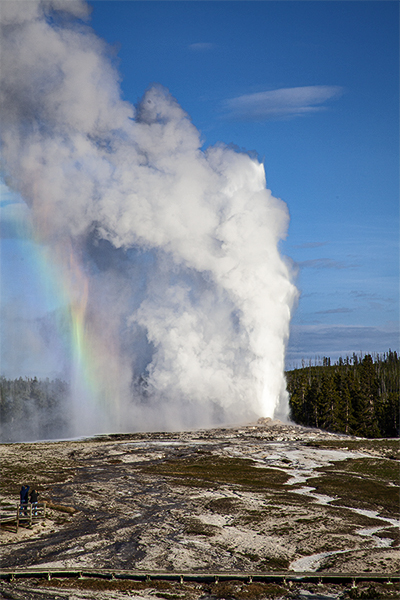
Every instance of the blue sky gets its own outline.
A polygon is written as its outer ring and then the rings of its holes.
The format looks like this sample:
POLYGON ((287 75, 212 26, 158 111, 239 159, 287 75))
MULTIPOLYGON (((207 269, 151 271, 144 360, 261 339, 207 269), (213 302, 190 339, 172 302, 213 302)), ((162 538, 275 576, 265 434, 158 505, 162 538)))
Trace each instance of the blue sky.
POLYGON ((398 164, 399 160, 398 2, 239 2, 102 2, 93 2, 92 24, 96 32, 117 48, 124 98, 136 103, 148 85, 156 81, 169 89, 202 132, 205 146, 222 141, 256 153, 265 163, 268 187, 289 205, 291 221, 288 237, 281 249, 299 266, 297 283, 302 295, 292 323, 292 335, 288 351, 288 364, 322 355, 336 357, 347 352, 381 352, 399 347, 398 313, 398 164))
MULTIPOLYGON (((124 98, 135 104, 151 83, 160 83, 170 90, 201 132, 205 147, 221 141, 255 153, 265 164, 268 188, 287 203, 292 218, 288 236, 281 249, 296 265, 301 296, 293 321, 286 365, 325 355, 333 358, 353 352, 381 352, 399 349, 399 253, 398 249, 399 77, 399 4, 391 1, 296 1, 146 2, 142 1, 94 1, 91 24, 97 34, 114 47, 124 98)), ((3 273, 16 273, 19 252, 3 247, 3 273)), ((20 277, 33 276, 30 266, 20 277)))

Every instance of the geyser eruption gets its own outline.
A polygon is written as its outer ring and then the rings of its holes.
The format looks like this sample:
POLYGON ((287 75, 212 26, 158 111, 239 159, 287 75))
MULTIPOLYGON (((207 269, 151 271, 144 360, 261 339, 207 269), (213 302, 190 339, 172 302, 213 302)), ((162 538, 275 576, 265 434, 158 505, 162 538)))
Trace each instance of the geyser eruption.
POLYGON ((103 431, 200 426, 287 414, 287 395, 284 376, 284 359, 292 307, 297 296, 289 264, 279 254, 278 243, 286 234, 289 219, 286 205, 267 191, 263 164, 222 144, 203 151, 199 133, 177 101, 161 85, 149 88, 136 108, 121 99, 117 72, 106 44, 83 22, 89 12, 85 3, 62 0, 37 2, 2 2, 1 133, 3 174, 8 185, 22 196, 30 209, 35 239, 47 268, 52 268, 54 288, 61 297, 64 312, 55 319, 54 334, 69 337, 64 349, 71 380, 72 434, 86 434, 103 431))

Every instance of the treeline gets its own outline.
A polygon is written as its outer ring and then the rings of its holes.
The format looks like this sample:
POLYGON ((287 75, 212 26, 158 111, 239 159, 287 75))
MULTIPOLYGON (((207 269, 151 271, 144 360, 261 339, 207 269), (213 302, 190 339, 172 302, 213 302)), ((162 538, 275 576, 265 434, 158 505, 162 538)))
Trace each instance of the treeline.
MULTIPOLYGON (((369 438, 384 437, 399 437, 400 381, 400 359, 396 352, 390 351, 382 355, 369 355, 340 358, 333 366, 329 358, 323 358, 322 364, 305 366, 286 372, 287 386, 290 398, 291 419, 295 422, 302 425, 369 438)), ((33 378, 22 378, 10 380, 0 376, 0 442, 6 442, 61 438, 69 435, 69 416, 67 412, 69 392, 69 385, 65 381, 33 378)))
POLYGON ((354 353, 352 357, 340 358, 333 366, 329 358, 323 358, 322 365, 313 366, 309 365, 286 372, 287 386, 290 397, 291 418, 295 422, 302 425, 321 428, 328 431, 344 433, 367 438, 390 437, 399 437, 400 359, 395 352, 390 351, 381 355, 358 357, 354 353))
POLYGON ((68 435, 68 417, 65 413, 69 391, 68 383, 59 379, 51 380, 39 380, 35 378, 22 378, 10 380, 0 376, 0 442, 24 441, 62 437, 68 435))

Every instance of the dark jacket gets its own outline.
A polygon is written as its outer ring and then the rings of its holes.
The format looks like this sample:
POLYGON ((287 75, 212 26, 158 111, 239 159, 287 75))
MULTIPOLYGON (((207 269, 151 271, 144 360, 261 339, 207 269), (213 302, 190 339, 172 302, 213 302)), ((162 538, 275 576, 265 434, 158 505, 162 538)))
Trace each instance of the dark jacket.
POLYGON ((24 484, 21 488, 20 493, 20 502, 21 504, 25 504, 28 503, 29 497, 29 492, 30 486, 24 486, 24 484))
POLYGON ((38 495, 39 495, 37 491, 33 489, 30 494, 30 502, 33 503, 37 502, 38 500, 38 495))

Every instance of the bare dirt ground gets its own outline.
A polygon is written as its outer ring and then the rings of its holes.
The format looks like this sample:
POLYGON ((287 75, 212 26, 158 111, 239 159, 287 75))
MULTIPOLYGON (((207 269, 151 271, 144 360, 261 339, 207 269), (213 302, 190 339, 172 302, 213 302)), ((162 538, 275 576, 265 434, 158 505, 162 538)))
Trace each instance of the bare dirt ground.
MULTIPOLYGON (((257 573, 290 571, 330 573, 398 573, 400 566, 399 543, 399 440, 364 440, 262 419, 258 424, 188 432, 117 434, 84 440, 1 445, 0 449, 3 467, 2 490, 2 512, 15 511, 20 485, 25 482, 39 490, 41 500, 48 500, 53 506, 46 519, 16 533, 12 526, 2 528, 1 568, 80 569, 86 568, 179 573, 257 573)), ((272 584, 215 583, 207 584, 160 582, 102 582, 93 590, 94 581, 48 581, 33 579, 15 583, 1 582, 0 597, 20 599, 85 598, 238 598, 398 598, 398 587, 375 584, 352 590, 345 586, 294 585, 290 588, 272 584)))

